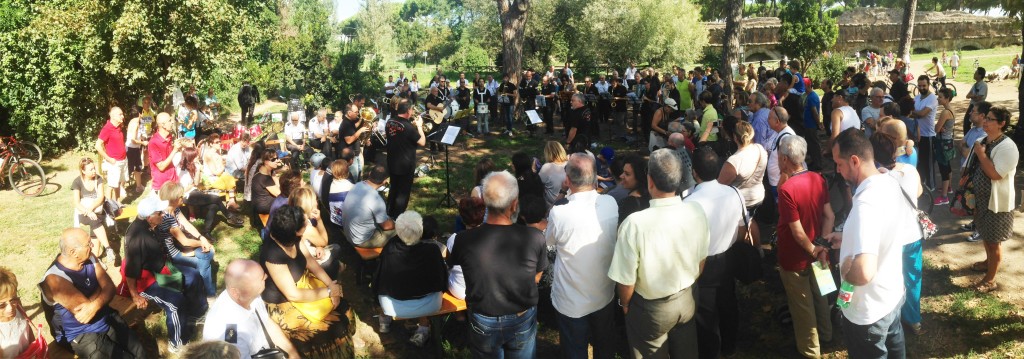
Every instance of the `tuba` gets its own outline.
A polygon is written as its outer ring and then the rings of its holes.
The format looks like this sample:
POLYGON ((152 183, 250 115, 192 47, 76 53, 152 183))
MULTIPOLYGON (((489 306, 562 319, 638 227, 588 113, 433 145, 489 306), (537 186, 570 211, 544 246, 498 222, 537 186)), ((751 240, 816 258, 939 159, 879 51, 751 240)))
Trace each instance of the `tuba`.
POLYGON ((365 145, 369 145, 371 137, 376 136, 384 144, 383 137, 380 133, 376 131, 378 120, 376 111, 369 107, 364 107, 359 110, 358 114, 363 127, 367 128, 367 131, 361 134, 359 141, 365 145))

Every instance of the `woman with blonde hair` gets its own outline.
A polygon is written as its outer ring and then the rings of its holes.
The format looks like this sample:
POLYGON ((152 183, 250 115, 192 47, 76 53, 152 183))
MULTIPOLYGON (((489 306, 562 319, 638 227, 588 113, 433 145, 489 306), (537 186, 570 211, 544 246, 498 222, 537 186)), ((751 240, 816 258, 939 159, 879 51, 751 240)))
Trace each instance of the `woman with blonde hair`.
POLYGON ((110 246, 105 228, 106 216, 103 205, 105 199, 106 187, 102 177, 97 172, 97 166, 93 159, 88 157, 80 159, 79 166, 80 176, 75 178, 72 184, 72 203, 77 221, 82 226, 87 226, 86 230, 97 238, 91 252, 98 258, 106 254, 105 261, 112 262, 116 254, 110 246))
POLYGON ((0 358, 14 358, 30 347, 34 337, 31 324, 26 317, 17 294, 18 284, 16 276, 7 267, 0 267, 0 358))
POLYGON ((344 267, 340 263, 340 257, 341 247, 336 244, 329 244, 328 235, 324 222, 320 220, 320 213, 316 195, 312 188, 305 186, 292 189, 288 199, 288 204, 303 209, 308 224, 302 234, 303 244, 317 262, 332 279, 337 279, 344 267))
POLYGON ((745 121, 739 121, 736 126, 735 133, 733 137, 738 149, 733 155, 728 158, 723 166, 717 181, 722 184, 737 187, 744 200, 745 206, 750 209, 755 207, 764 201, 765 191, 762 181, 767 165, 767 151, 759 144, 753 143, 754 131, 752 125, 745 121))
POLYGON ((181 207, 184 202, 184 188, 177 182, 167 182, 160 188, 159 195, 160 199, 168 202, 168 207, 163 212, 163 221, 156 229, 156 236, 158 240, 164 241, 168 256, 174 265, 187 266, 196 269, 199 273, 203 280, 207 298, 216 297, 216 288, 212 266, 214 254, 214 249, 209 239, 191 224, 181 211, 181 207))
POLYGON ((559 142, 555 141, 549 141, 545 144, 544 151, 545 163, 538 173, 545 188, 544 197, 549 209, 553 205, 558 196, 566 177, 564 168, 567 161, 567 155, 565 150, 559 142))

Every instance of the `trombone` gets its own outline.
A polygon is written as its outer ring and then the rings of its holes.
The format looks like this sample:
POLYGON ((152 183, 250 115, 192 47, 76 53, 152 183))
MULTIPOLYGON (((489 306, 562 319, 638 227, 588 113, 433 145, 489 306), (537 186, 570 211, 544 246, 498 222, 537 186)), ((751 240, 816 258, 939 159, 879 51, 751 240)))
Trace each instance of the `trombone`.
POLYGON ((377 115, 376 111, 369 107, 364 107, 359 110, 359 116, 363 126, 368 130, 361 134, 359 141, 365 145, 369 145, 371 138, 375 138, 382 143, 386 143, 384 136, 380 132, 376 131, 378 124, 379 118, 377 115))

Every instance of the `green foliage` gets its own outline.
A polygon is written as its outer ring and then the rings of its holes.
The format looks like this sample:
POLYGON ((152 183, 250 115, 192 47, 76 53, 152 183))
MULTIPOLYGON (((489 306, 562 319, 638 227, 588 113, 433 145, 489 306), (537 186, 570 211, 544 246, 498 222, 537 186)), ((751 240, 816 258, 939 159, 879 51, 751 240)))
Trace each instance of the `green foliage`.
POLYGON ((327 88, 324 94, 325 104, 334 109, 340 109, 349 102, 348 97, 358 93, 367 94, 374 94, 379 93, 379 89, 383 88, 383 79, 376 75, 382 72, 383 68, 379 59, 368 59, 355 45, 346 46, 335 56, 327 88))
POLYGON ((831 49, 835 44, 838 37, 838 26, 835 20, 824 13, 819 0, 789 0, 779 16, 782 23, 780 30, 780 43, 778 47, 785 54, 792 58, 799 59, 805 64, 811 64, 827 50, 831 49))
POLYGON ((718 68, 723 62, 723 55, 719 48, 705 47, 702 52, 700 57, 696 62, 706 68, 718 68))
POLYGON ((607 63, 620 66, 632 60, 662 65, 688 63, 694 61, 708 42, 707 31, 693 14, 699 10, 688 0, 681 1, 671 0, 606 0, 580 1, 585 5, 578 16, 571 17, 568 22, 573 34, 579 38, 568 41, 570 58, 575 60, 588 59, 602 64, 607 63))
POLYGON ((829 55, 821 58, 811 67, 807 69, 807 77, 818 80, 829 79, 836 83, 842 79, 842 75, 847 65, 841 55, 829 55))
POLYGON ((442 60, 440 63, 443 68, 458 69, 490 66, 491 58, 485 49, 474 43, 463 43, 457 48, 456 52, 442 60))

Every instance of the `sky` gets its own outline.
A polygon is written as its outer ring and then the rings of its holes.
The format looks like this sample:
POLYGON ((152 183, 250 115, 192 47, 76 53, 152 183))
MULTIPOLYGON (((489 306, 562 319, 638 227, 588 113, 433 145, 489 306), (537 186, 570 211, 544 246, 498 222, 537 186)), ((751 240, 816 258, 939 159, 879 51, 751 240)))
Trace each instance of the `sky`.
MULTIPOLYGON (((362 4, 362 1, 358 0, 333 0, 335 9, 335 19, 339 22, 355 15, 358 11, 362 4)), ((405 0, 389 0, 392 2, 403 3, 405 0)))

